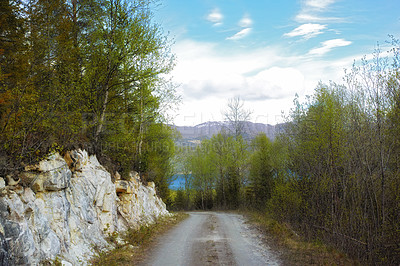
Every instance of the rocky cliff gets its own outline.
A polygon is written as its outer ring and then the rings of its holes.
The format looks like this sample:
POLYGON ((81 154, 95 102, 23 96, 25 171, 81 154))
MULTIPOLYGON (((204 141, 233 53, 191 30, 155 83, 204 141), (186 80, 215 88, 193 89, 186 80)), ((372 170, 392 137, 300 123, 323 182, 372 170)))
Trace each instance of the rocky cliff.
POLYGON ((102 249, 111 248, 105 238, 111 233, 124 231, 129 227, 135 227, 145 223, 152 223, 158 216, 169 215, 165 205, 155 192, 154 183, 144 186, 140 181, 137 174, 132 173, 129 180, 116 180, 112 182, 111 176, 99 162, 95 156, 89 156, 86 151, 77 150, 68 153, 66 157, 62 157, 57 153, 36 165, 26 166, 24 172, 18 175, 17 181, 11 182, 6 186, 0 177, 0 265, 36 265, 48 261, 53 261, 57 258, 67 265, 71 264, 75 265, 86 264, 89 258, 94 255, 94 247, 102 249))

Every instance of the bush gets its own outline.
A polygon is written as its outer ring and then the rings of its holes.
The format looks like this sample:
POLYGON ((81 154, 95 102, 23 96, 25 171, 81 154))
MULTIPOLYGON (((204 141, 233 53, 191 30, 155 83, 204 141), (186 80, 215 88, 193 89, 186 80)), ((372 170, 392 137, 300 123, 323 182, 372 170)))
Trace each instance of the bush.
POLYGON ((298 216, 302 202, 301 196, 295 189, 292 182, 283 182, 276 185, 273 189, 271 199, 267 202, 267 207, 270 211, 275 217, 277 219, 282 221, 286 220, 287 221, 293 221, 298 219, 298 216))

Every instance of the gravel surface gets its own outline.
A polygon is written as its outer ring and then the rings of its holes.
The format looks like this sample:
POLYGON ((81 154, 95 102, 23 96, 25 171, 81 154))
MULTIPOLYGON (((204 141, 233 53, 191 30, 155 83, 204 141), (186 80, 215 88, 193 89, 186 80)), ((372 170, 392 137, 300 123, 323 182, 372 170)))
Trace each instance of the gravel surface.
POLYGON ((161 265, 163 266, 176 265, 280 265, 278 258, 263 241, 261 233, 255 228, 248 224, 242 215, 218 212, 190 212, 190 217, 181 223, 175 228, 167 234, 161 237, 152 251, 147 255, 147 259, 143 265, 161 265))

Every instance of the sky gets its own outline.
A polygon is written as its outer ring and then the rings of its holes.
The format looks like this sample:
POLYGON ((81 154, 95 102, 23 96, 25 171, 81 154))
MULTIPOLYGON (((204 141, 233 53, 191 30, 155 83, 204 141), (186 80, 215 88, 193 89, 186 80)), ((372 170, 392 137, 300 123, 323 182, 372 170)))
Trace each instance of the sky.
POLYGON ((221 121, 229 99, 240 97, 244 102, 244 108, 252 111, 251 122, 276 124, 284 121, 282 114, 288 114, 296 94, 302 99, 307 95, 311 95, 320 81, 324 83, 334 82, 343 83, 344 69, 350 69, 354 61, 372 54, 378 46, 386 48, 389 34, 400 39, 400 0, 165 0, 161 0, 159 5, 154 9, 154 18, 173 41, 172 50, 176 57, 176 65, 171 74, 174 83, 178 85, 178 93, 183 97, 179 109, 173 113, 175 124, 181 126, 192 126, 208 121, 221 121))

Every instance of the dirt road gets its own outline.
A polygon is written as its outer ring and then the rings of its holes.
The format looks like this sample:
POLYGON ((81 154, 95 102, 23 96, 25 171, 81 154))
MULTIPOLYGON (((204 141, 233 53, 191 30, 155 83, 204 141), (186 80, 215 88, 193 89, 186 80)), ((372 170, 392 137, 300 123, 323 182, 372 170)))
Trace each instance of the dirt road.
POLYGON ((161 265, 165 266, 174 265, 263 265, 280 265, 278 259, 262 241, 259 232, 254 228, 245 223, 245 219, 241 215, 215 212, 192 212, 188 218, 167 234, 159 239, 158 243, 151 253, 147 254, 148 260, 142 265, 161 265))

